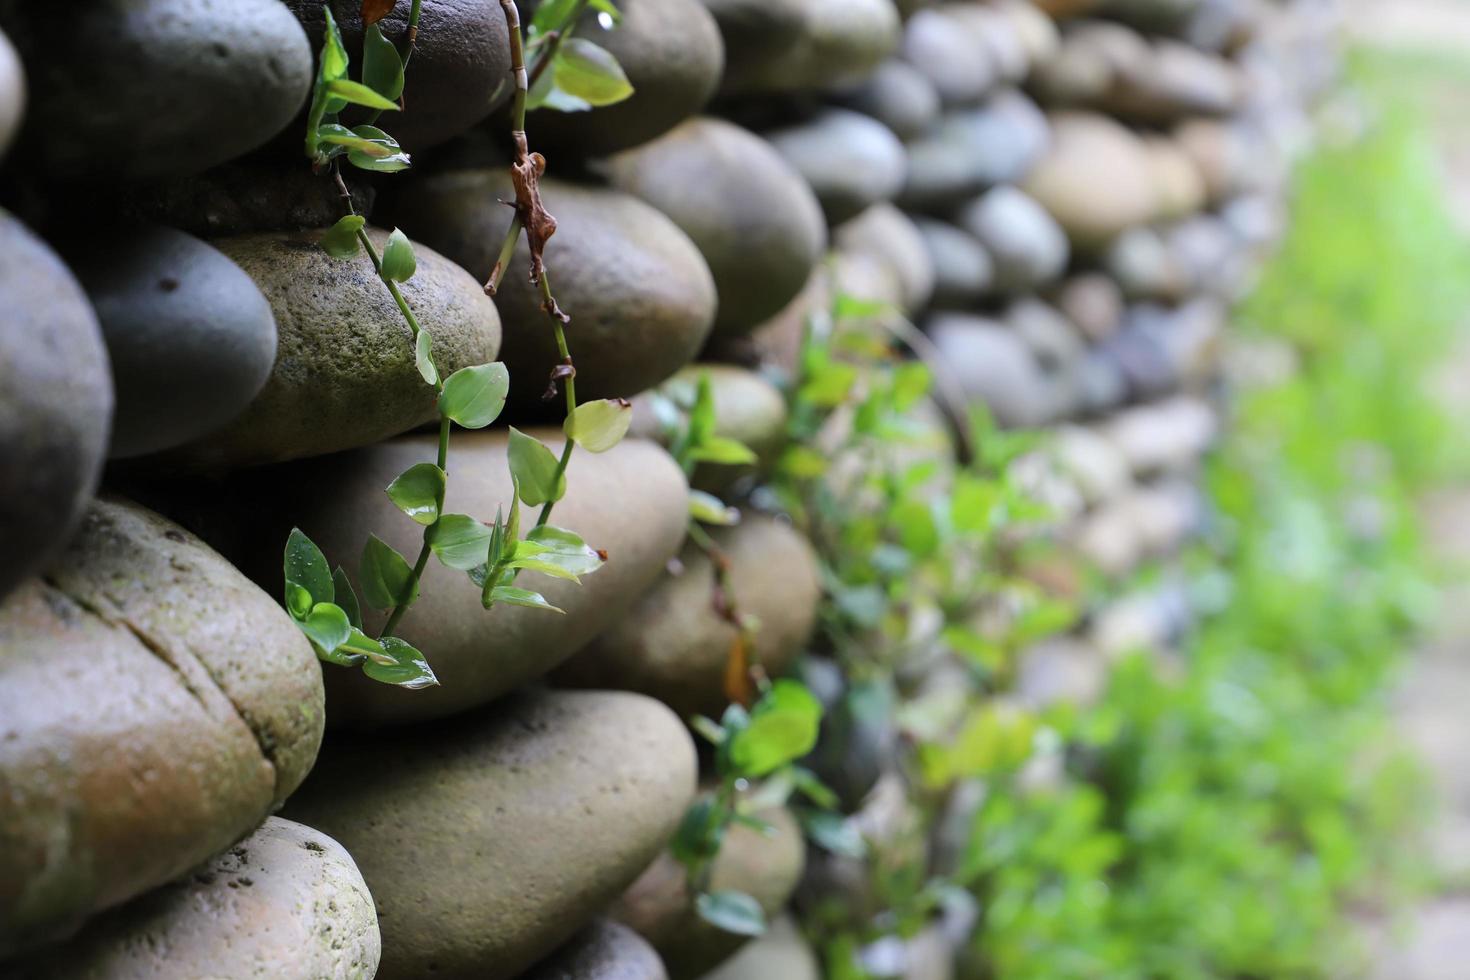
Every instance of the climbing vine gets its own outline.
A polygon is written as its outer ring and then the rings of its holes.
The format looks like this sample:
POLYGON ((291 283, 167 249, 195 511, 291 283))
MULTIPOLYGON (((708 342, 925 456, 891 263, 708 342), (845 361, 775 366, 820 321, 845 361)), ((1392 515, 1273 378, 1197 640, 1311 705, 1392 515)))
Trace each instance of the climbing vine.
POLYGON ((561 612, 540 593, 515 584, 524 570, 573 581, 600 568, 607 557, 572 531, 550 524, 553 507, 566 493, 566 471, 575 445, 596 453, 613 448, 628 431, 632 407, 623 400, 576 401, 574 365, 564 329, 571 318, 556 304, 543 251, 557 224, 541 202, 539 184, 546 160, 530 150, 524 126, 528 105, 572 111, 618 102, 633 92, 616 60, 601 47, 568 36, 589 5, 615 20, 618 12, 605 0, 558 0, 540 6, 524 40, 514 2, 502 0, 511 54, 515 214, 486 292, 493 296, 522 232, 531 251, 530 282, 540 289, 562 361, 550 371, 549 397, 561 386, 566 394, 565 444, 559 455, 535 438, 512 427, 509 434, 509 466, 514 490, 508 513, 499 510, 491 522, 445 510, 452 428, 481 429, 501 416, 509 388, 509 374, 501 361, 469 366, 444 376, 435 360, 432 333, 421 324, 399 287, 415 275, 416 261, 410 240, 396 228, 378 252, 340 174, 342 163, 372 172, 395 174, 412 162, 393 137, 375 124, 380 113, 401 110, 407 68, 417 39, 421 1, 413 0, 402 51, 384 35, 378 23, 395 7, 392 1, 364 0, 362 82, 348 78, 350 60, 330 8, 324 6, 325 36, 308 116, 305 150, 314 170, 335 179, 347 212, 322 238, 320 245, 331 257, 347 261, 365 253, 405 321, 420 377, 435 390, 439 421, 436 460, 413 464, 384 489, 403 515, 422 527, 422 547, 413 563, 376 535, 368 535, 357 568, 365 602, 388 615, 376 638, 364 631, 359 600, 343 567, 331 568, 322 552, 297 528, 287 540, 284 563, 286 608, 323 660, 346 666, 360 665, 367 677, 413 689, 439 683, 424 655, 394 632, 419 595, 423 573, 431 557, 469 577, 487 611, 498 603, 561 612), (348 128, 338 117, 350 104, 373 110, 372 122, 348 128), (532 526, 522 535, 521 505, 541 508, 532 526), (537 58, 529 71, 524 60, 528 50, 537 58))

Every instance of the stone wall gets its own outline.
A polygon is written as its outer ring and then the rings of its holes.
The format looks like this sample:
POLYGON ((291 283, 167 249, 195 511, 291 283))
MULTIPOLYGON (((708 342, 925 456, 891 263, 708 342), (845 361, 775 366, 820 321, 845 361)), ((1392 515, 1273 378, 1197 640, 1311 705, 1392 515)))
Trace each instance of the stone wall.
MULTIPOLYGON (((431 562, 401 635, 429 656, 441 685, 405 691, 319 660, 281 605, 281 547, 294 526, 348 567, 369 530, 409 555, 421 536, 381 491, 407 465, 433 457, 436 409, 393 301, 365 259, 333 260, 316 243, 344 211, 338 189, 303 159, 299 135, 323 32, 322 3, 293 0, 95 2, 57 19, 38 4, 0 4, 0 609, 0 974, 18 977, 806 978, 823 970, 792 916, 814 923, 832 899, 866 909, 861 862, 817 847, 780 805, 726 835, 710 885, 754 896, 774 925, 754 943, 702 921, 669 843, 713 763, 683 722, 725 709, 733 628, 711 596, 727 592, 758 622, 751 655, 769 677, 796 672, 836 716, 857 679, 815 637, 830 590, 821 542, 807 542, 763 484, 784 454, 802 331, 843 297, 864 305, 869 330, 930 366, 933 394, 911 412, 935 438, 906 450, 949 468, 976 453, 961 419, 982 404, 1003 430, 1046 430, 1050 438, 1010 466, 1009 477, 1045 506, 1066 574, 1035 577, 1086 612, 1073 628, 1022 649, 1003 701, 1032 707, 1096 697, 1112 657, 1155 648, 1161 670, 1200 608, 1169 559, 1210 522, 1198 466, 1227 418, 1220 395, 1230 311, 1284 227, 1286 170, 1310 137, 1305 108, 1334 79, 1331 4, 1309 0, 619 0, 620 24, 590 11, 576 32, 613 52, 635 89, 629 100, 583 112, 532 111, 526 130, 550 164, 541 192, 560 225, 547 250, 583 397, 633 399, 633 437, 604 454, 575 454, 557 518, 610 556, 594 576, 541 589, 564 614, 501 606, 488 615, 457 573, 431 562), (661 413, 703 375, 711 380, 719 431, 755 450, 756 464, 682 471, 666 450, 661 413), (689 483, 743 509, 711 551, 686 540, 689 483), (1163 570, 1138 589, 1127 584, 1144 563, 1163 570)), ((495 0, 427 0, 395 134, 415 160, 407 175, 344 174, 354 206, 384 231, 400 226, 419 246, 405 297, 432 334, 441 371, 500 358, 511 370, 508 419, 523 428, 559 424, 540 396, 557 357, 521 245, 494 300, 481 289, 509 224, 507 31, 495 0)), ((873 842, 921 838, 906 861, 935 864, 984 784, 961 780, 937 807, 908 781, 892 726, 827 728, 809 763, 838 793, 836 820, 873 842)), ((505 426, 454 437, 448 507, 489 520, 513 495, 505 426)), ((924 980, 956 976, 974 912, 951 908, 915 936, 860 951, 870 974, 924 980)), ((957 651, 931 648, 897 690, 916 700, 953 675, 957 651)), ((357 3, 335 0, 349 52, 362 50, 357 3)), ((395 9, 384 32, 397 39, 408 14, 395 9)))

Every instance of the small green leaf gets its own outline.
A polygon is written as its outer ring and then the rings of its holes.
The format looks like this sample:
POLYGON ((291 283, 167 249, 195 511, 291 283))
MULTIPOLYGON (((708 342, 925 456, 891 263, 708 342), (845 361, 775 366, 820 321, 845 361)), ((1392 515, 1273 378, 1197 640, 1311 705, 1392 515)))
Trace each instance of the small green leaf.
POLYGON ((446 485, 446 474, 437 465, 425 462, 413 465, 397 477, 386 489, 386 493, 400 510, 418 524, 426 526, 433 524, 441 514, 446 485))
POLYGON ((291 583, 287 583, 285 588, 286 596, 286 607, 293 619, 299 620, 304 618, 309 614, 314 603, 310 592, 301 586, 291 583))
POLYGON ((732 526, 739 522, 740 514, 737 508, 727 506, 718 498, 706 492, 690 489, 689 494, 689 511, 691 516, 702 523, 723 526, 732 526))
POLYGON ((444 565, 455 570, 466 571, 487 563, 492 530, 474 518, 463 514, 445 514, 427 531, 427 539, 433 552, 444 565))
POLYGON ((339 648, 339 652, 344 652, 354 656, 364 657, 380 663, 391 665, 394 661, 379 641, 367 635, 358 627, 353 627, 348 638, 339 648))
POLYGON ((432 357, 432 337, 426 329, 420 329, 415 345, 415 365, 420 375, 427 385, 437 385, 439 378, 437 367, 432 357))
POLYGON ((577 5, 577 0, 545 0, 537 8, 528 27, 528 33, 542 35, 561 28, 577 5))
POLYGON ((321 238, 320 245, 331 257, 341 259, 351 258, 358 254, 360 246, 357 234, 364 226, 365 220, 361 215, 347 215, 337 221, 321 238))
POLYGON ((586 544, 581 537, 574 532, 548 524, 533 528, 521 546, 532 544, 542 546, 541 560, 553 564, 574 575, 588 574, 601 567, 605 560, 601 554, 586 544))
POLYGON ((542 609, 563 614, 563 610, 550 604, 540 593, 510 586, 495 586, 490 593, 490 600, 492 604, 496 602, 542 609))
POLYGON ((730 438, 714 435, 709 435, 700 443, 691 447, 690 456, 694 461, 728 465, 742 465, 755 463, 757 459, 755 453, 742 443, 730 438))
POLYGON ((749 895, 742 892, 727 890, 697 895, 695 905, 700 918, 726 932, 746 936, 759 936, 765 932, 766 922, 764 913, 758 902, 749 895))
POLYGON ((336 650, 349 638, 352 627, 344 610, 332 602, 319 602, 314 606, 306 617, 298 622, 298 626, 307 637, 323 651, 330 653, 336 650))
POLYGON ((411 243, 400 229, 395 228, 388 238, 381 258, 381 273, 385 278, 400 282, 405 282, 412 278, 416 270, 416 261, 411 243))
POLYGON ((623 101, 633 94, 634 89, 616 58, 605 49, 583 38, 571 37, 565 39, 557 52, 555 62, 557 87, 564 92, 593 106, 607 106, 623 101))
POLYGON ((348 161, 358 168, 374 172, 392 173, 407 169, 411 164, 411 159, 394 138, 377 127, 365 124, 354 127, 351 131, 355 141, 346 145, 348 150, 348 161))
POLYGON ((803 812, 801 822, 807 837, 826 850, 834 854, 860 859, 866 856, 867 850, 866 843, 856 825, 838 813, 824 812, 803 812))
POLYGON ((501 361, 459 369, 446 379, 438 401, 439 413, 467 429, 483 428, 495 420, 503 409, 509 385, 508 372, 501 361))
POLYGON ((539 558, 519 558, 508 562, 507 567, 537 572, 556 578, 579 582, 579 576, 563 568, 554 562, 546 561, 539 558))
POLYGON ((324 42, 321 54, 318 79, 324 84, 341 78, 346 75, 349 64, 349 57, 343 43, 339 28, 329 8, 324 5, 323 10, 325 21, 324 42))
POLYGON ((398 637, 387 636, 382 638, 381 645, 394 662, 392 666, 371 662, 364 664, 363 672, 371 679, 413 690, 439 685, 438 679, 420 652, 398 637))
POLYGON ((672 856, 681 863, 689 866, 714 858, 718 853, 730 820, 730 811, 728 807, 720 807, 713 795, 701 795, 686 811, 669 845, 672 856))
POLYGON ((348 103, 385 111, 398 110, 396 103, 382 96, 367 86, 346 78, 337 78, 327 82, 326 91, 333 98, 348 103))
POLYGON ((417 598, 418 587, 407 560, 394 549, 375 535, 370 535, 364 547, 359 568, 359 579, 362 585, 364 598, 373 608, 384 609, 399 605, 410 605, 417 598))
POLYGON ((590 0, 589 6, 593 9, 610 17, 615 24, 621 21, 622 13, 610 0, 590 0))
POLYGON ((402 93, 404 86, 404 75, 402 62, 397 47, 385 37, 377 24, 373 22, 364 33, 362 80, 367 86, 390 101, 396 101, 402 93))
POLYGON ((333 572, 332 578, 334 586, 334 600, 346 613, 351 624, 359 630, 362 626, 362 620, 360 608, 355 592, 343 568, 339 565, 333 572))
POLYGON ((776 681, 751 711, 749 725, 733 737, 730 747, 730 760, 744 776, 754 777, 764 775, 807 754, 815 745, 822 713, 821 703, 799 682, 787 679, 776 681))
MULTIPOLYGON (((285 547, 284 562, 284 578, 288 586, 294 586, 305 591, 310 600, 301 610, 302 617, 310 612, 312 607, 318 603, 334 601, 335 595, 330 568, 323 554, 300 529, 292 529, 285 547)), ((299 597, 292 604, 301 609, 299 597)))
POLYGON ((561 500, 566 488, 565 473, 558 475, 558 460, 549 448, 536 439, 512 427, 509 431, 509 464, 513 479, 518 483, 520 500, 528 506, 538 506, 551 501, 561 500))
POLYGON ((578 406, 567 418, 563 426, 565 434, 584 449, 594 453, 604 452, 616 446, 626 435, 632 419, 632 404, 624 399, 602 399, 586 402, 578 406))

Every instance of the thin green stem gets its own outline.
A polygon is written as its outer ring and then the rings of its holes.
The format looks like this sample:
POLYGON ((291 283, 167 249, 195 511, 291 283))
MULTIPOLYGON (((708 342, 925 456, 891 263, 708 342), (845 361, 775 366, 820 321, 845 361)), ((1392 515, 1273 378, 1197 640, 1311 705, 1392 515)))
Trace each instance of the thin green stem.
MULTIPOLYGON (((412 569, 411 577, 410 594, 416 591, 416 586, 420 582, 432 549, 430 543, 433 529, 438 523, 437 517, 434 523, 424 527, 423 542, 412 569)), ((438 438, 437 464, 441 471, 447 472, 447 464, 451 422, 447 416, 441 416, 438 438)), ((408 605, 396 605, 390 612, 389 617, 380 633, 380 638, 391 634, 407 611, 408 605)))

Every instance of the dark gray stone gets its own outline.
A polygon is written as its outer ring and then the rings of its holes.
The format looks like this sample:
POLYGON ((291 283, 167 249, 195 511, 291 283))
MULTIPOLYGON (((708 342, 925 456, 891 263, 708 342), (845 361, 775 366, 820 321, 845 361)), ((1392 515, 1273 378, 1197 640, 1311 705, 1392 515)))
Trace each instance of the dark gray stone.
POLYGON ((220 252, 194 237, 165 227, 110 233, 66 252, 99 317, 111 364, 116 403, 109 454, 114 459, 174 448, 210 432, 239 415, 268 381, 276 354, 276 327, 270 305, 247 273, 220 252))
POLYGON ((927 211, 940 211, 960 203, 997 184, 1018 182, 1045 152, 1050 138, 1047 120, 1035 104, 1019 92, 1003 91, 979 108, 958 110, 946 114, 930 132, 909 142, 907 179, 899 200, 905 206, 927 211))
POLYGON ((611 920, 599 919, 580 932, 556 952, 520 976, 517 980, 668 980, 668 975, 658 954, 648 942, 627 926, 611 920))
POLYGON ((918 219, 916 224, 923 238, 935 270, 934 289, 930 303, 934 308, 953 309, 970 307, 991 291, 994 279, 994 266, 989 254, 975 237, 949 223, 933 219, 918 219))
POLYGON ((0 569, 0 598, 38 569, 65 544, 96 485, 104 459, 113 407, 113 393, 107 355, 94 311, 78 283, 56 255, 14 217, 0 209, 0 304, 5 310, 5 327, 0 332, 0 552, 7 557, 0 569))
POLYGON ((1039 203, 1014 187, 1004 186, 994 189, 962 208, 956 215, 956 222, 982 244, 992 259, 994 270, 993 288, 1002 293, 1030 292, 1061 275, 1066 268, 1070 253, 1069 243, 1062 229, 1039 203))
POLYGON ((20 51, 31 85, 31 106, 23 145, 45 178, 136 179, 194 173, 235 157, 267 141, 295 119, 309 94, 313 68, 312 49, 301 26, 279 0, 103 0, 71 6, 62 22, 48 5, 2 0, 0 22, 20 51))
POLYGON ((903 140, 919 137, 939 119, 940 111, 939 95, 932 82, 914 66, 902 60, 890 59, 879 66, 867 80, 841 100, 846 106, 879 120, 903 140))

